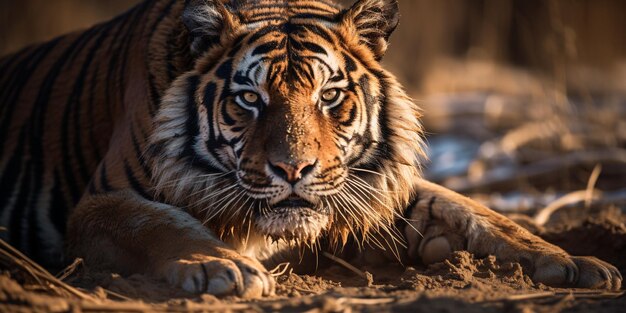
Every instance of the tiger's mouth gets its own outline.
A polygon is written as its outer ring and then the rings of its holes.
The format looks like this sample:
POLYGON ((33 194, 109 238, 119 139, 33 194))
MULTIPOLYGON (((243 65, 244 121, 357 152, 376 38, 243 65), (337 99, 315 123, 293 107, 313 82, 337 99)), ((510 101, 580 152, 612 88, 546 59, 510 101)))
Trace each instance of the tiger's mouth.
POLYGON ((315 205, 312 203, 295 195, 292 195, 288 197, 288 198, 277 203, 271 208, 275 209, 286 208, 298 209, 305 208, 311 209, 315 209, 315 205))
POLYGON ((314 242, 328 225, 329 215, 327 210, 295 195, 292 195, 287 198, 273 205, 259 214, 256 219, 256 226, 263 234, 274 239, 294 240, 297 242, 314 242))

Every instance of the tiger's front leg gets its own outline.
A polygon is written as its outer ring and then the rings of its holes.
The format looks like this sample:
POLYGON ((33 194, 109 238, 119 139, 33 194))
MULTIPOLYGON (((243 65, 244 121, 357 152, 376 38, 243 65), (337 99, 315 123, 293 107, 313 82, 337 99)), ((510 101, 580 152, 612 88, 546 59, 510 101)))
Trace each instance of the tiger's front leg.
POLYGON ((199 221, 180 208, 148 200, 129 191, 93 196, 87 195, 72 212, 68 225, 67 241, 70 257, 83 257, 90 266, 112 270, 125 274, 134 273, 142 273, 165 281, 192 293, 208 293, 216 295, 236 295, 246 298, 256 298, 273 294, 274 288, 274 280, 261 263, 254 259, 242 256, 221 241, 199 221))
POLYGON ((594 257, 584 256, 571 256, 560 248, 537 237, 507 218, 468 198, 435 184, 422 180, 417 183, 417 198, 407 210, 405 216, 409 224, 402 229, 408 241, 408 254, 411 259, 421 258, 425 265, 443 260, 453 251, 466 250, 478 256, 494 255, 501 260, 519 262, 533 281, 560 287, 601 288, 617 290, 621 287, 622 276, 614 266, 594 257))

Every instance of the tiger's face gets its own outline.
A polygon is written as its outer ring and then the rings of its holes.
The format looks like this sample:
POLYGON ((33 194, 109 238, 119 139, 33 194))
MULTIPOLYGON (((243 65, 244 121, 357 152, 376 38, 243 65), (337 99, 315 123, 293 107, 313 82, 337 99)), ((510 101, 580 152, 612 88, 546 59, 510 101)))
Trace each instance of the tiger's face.
MULTIPOLYGON (((205 96, 202 101, 207 110, 212 109, 214 134, 206 134, 208 151, 228 170, 233 171, 238 185, 251 198, 263 201, 266 206, 255 216, 256 224, 270 235, 316 236, 326 226, 331 205, 325 202, 344 189, 350 166, 357 167, 371 157, 376 150, 380 129, 377 123, 379 88, 377 78, 355 59, 347 48, 337 44, 340 40, 329 30, 313 30, 305 24, 277 25, 261 37, 256 31, 241 37, 247 47, 229 51, 234 56, 221 59, 213 70, 203 76, 205 96), (301 230, 312 234, 300 234, 301 230)), ((210 128, 209 123, 201 128, 210 128)))
MULTIPOLYGON (((347 233, 356 234, 391 223, 394 213, 386 196, 378 191, 388 182, 380 182, 386 158, 393 158, 389 114, 416 114, 410 106, 401 112, 391 112, 384 105, 390 95, 389 80, 394 81, 381 67, 378 62, 386 46, 387 37, 396 24, 388 25, 390 15, 397 19, 396 1, 359 1, 351 10, 342 11, 321 1, 268 1, 276 5, 270 9, 254 2, 239 4, 237 17, 223 17, 230 9, 219 6, 205 12, 216 11, 229 26, 220 26, 223 37, 207 51, 200 51, 195 69, 181 78, 171 89, 157 120, 157 139, 166 140, 174 120, 186 126, 185 141, 173 146, 187 150, 176 162, 162 156, 159 171, 164 173, 165 163, 179 167, 166 177, 186 175, 180 186, 164 190, 165 195, 180 192, 191 195, 187 203, 210 224, 216 223, 221 234, 243 223, 261 235, 310 242, 325 232, 345 239, 347 233), (179 120, 172 118, 174 104, 185 103, 179 120), (376 16, 361 16, 370 10, 376 16), (372 33, 371 26, 380 27, 372 33), (315 13, 300 13, 310 9, 315 13)), ((415 131, 419 130, 417 119, 406 116, 406 121, 415 123, 415 131)))

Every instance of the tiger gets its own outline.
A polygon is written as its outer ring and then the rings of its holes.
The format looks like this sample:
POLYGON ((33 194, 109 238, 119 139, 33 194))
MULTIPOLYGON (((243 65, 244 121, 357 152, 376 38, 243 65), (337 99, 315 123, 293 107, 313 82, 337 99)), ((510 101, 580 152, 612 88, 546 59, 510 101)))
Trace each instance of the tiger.
POLYGON ((479 203, 422 178, 422 167, 426 159, 420 107, 408 96, 396 77, 380 65, 400 16, 397 0, 358 0, 345 8, 329 0, 145 0, 113 20, 27 48, 0 60, 0 181, 0 222, 6 230, 1 237, 50 270, 77 256, 92 268, 106 269, 126 275, 141 273, 188 292, 256 298, 274 294, 276 281, 268 269, 281 262, 298 263, 298 258, 313 258, 310 252, 346 250, 354 259, 375 264, 431 264, 445 260, 453 251, 466 250, 479 257, 493 255, 504 261, 518 262, 534 282, 561 287, 619 289, 623 278, 615 267, 592 256, 572 256, 479 203))

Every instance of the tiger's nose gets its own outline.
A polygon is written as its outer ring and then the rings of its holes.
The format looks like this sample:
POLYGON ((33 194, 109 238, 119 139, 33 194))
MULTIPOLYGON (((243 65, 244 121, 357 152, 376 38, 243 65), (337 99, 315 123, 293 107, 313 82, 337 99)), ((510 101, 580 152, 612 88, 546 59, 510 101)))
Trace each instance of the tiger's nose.
POLYGON ((274 162, 270 161, 269 164, 270 169, 278 176, 284 180, 291 184, 295 184, 308 174, 312 172, 318 160, 313 161, 308 161, 286 162, 274 162))

